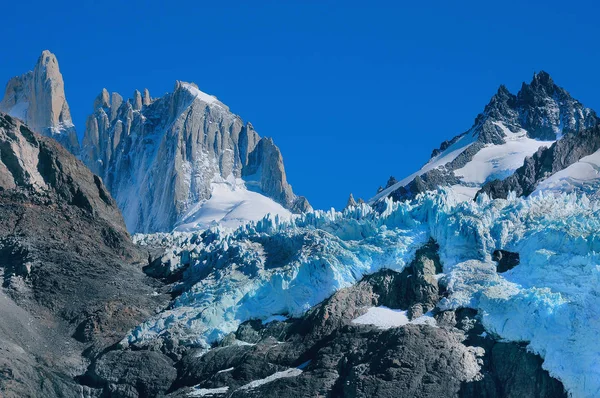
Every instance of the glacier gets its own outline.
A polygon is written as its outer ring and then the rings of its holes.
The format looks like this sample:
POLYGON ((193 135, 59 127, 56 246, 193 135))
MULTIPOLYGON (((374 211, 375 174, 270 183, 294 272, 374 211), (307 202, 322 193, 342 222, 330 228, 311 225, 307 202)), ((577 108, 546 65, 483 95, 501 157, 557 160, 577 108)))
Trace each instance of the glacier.
POLYGON ((469 307, 478 310, 487 333, 504 340, 527 343, 528 349, 544 358, 543 367, 560 380, 573 396, 588 397, 600 395, 600 273, 600 201, 578 193, 556 195, 542 192, 527 198, 490 199, 481 194, 476 201, 464 201, 456 192, 444 188, 437 191, 425 193, 408 202, 383 201, 385 206, 377 211, 365 204, 338 211, 314 211, 287 219, 271 215, 233 230, 215 226, 204 231, 134 236, 139 244, 168 246, 167 272, 183 271, 181 279, 172 289, 176 296, 169 309, 133 329, 120 344, 138 346, 171 340, 208 349, 248 319, 269 320, 275 316, 297 317, 338 290, 356 283, 364 276, 385 268, 400 272, 411 261, 417 249, 430 239, 437 241, 444 274, 440 280, 449 294, 438 303, 437 311, 469 307), (521 261, 515 268, 499 275, 491 258, 495 249, 519 252, 521 261))

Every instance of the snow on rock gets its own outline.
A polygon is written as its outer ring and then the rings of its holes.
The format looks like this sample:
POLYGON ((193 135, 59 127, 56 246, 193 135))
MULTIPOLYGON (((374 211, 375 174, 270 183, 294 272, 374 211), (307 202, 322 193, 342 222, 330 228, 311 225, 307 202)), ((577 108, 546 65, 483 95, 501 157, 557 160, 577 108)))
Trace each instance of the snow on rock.
POLYGON ((437 323, 430 312, 412 320, 409 320, 406 310, 391 309, 384 306, 380 306, 378 307, 370 307, 366 313, 352 320, 352 323, 375 326, 381 329, 388 329, 403 326, 409 324, 425 324, 436 327, 437 323))
POLYGON ((577 162, 541 181, 534 192, 536 194, 542 191, 561 192, 571 192, 578 191, 593 195, 598 194, 600 187, 600 150, 590 155, 582 158, 577 162))
POLYGON ((263 379, 256 380, 249 383, 240 387, 238 390, 250 390, 256 388, 274 381, 280 379, 285 378, 296 377, 300 375, 303 371, 299 368, 290 368, 283 371, 277 372, 263 379))
POLYGON ((354 319, 352 322, 356 324, 373 325, 381 329, 386 329, 403 326, 411 322, 407 316, 407 311, 391 309, 384 306, 379 307, 372 307, 368 309, 366 313, 354 319))
POLYGON ((465 184, 480 187, 486 182, 495 179, 504 179, 513 173, 518 168, 522 166, 525 158, 532 155, 542 146, 550 147, 554 141, 542 141, 534 139, 528 137, 526 131, 522 129, 516 133, 511 132, 502 122, 493 122, 503 131, 506 142, 500 145, 489 144, 474 155, 472 159, 463 167, 454 171, 454 174, 465 184))
POLYGON ((216 97, 203 92, 193 83, 182 82, 182 87, 189 91, 191 93, 197 98, 201 100, 210 105, 216 105, 224 108, 228 110, 229 108, 218 100, 216 97))
MULTIPOLYGON (((286 220, 271 217, 247 224, 234 231, 213 227, 203 232, 138 236, 137 242, 161 241, 180 248, 173 250, 174 258, 188 265, 180 287, 185 292, 174 300, 170 308, 132 330, 122 344, 143 345, 157 339, 176 339, 180 342, 206 347, 234 331, 243 322, 250 319, 266 320, 273 315, 298 316, 339 289, 354 284, 364 276, 384 268, 400 271, 413 259, 416 250, 431 238, 437 241, 444 274, 440 281, 445 284, 448 294, 438 305, 438 310, 468 307, 478 309, 487 332, 510 341, 527 342, 529 349, 544 358, 544 368, 561 381, 574 397, 600 396, 600 255, 600 201, 576 194, 553 195, 542 192, 530 197, 491 200, 484 194, 475 201, 463 201, 453 190, 443 190, 419 195, 412 201, 394 202, 386 198, 380 213, 365 204, 342 211, 316 211, 286 220), (521 264, 499 275, 491 255, 496 248, 520 253, 521 264)), ((379 308, 367 312, 374 324, 390 321, 398 325, 404 321, 401 312, 379 308)), ((411 322, 431 323, 428 314, 411 322)))
POLYGON ((227 181, 212 183, 212 196, 207 200, 199 202, 192 206, 179 224, 175 227, 175 231, 190 231, 207 228, 216 223, 227 228, 236 228, 249 221, 257 221, 270 214, 284 220, 291 218, 291 212, 278 203, 266 196, 259 193, 248 190, 240 178, 234 183, 227 181))
POLYGON ((224 387, 208 389, 202 388, 197 388, 192 391, 193 392, 188 393, 188 396, 193 397, 208 397, 212 396, 223 395, 227 393, 229 388, 230 387, 226 386, 224 387))
POLYGON ((262 321, 263 326, 264 325, 274 322, 283 322, 290 318, 280 315, 273 315, 262 321))

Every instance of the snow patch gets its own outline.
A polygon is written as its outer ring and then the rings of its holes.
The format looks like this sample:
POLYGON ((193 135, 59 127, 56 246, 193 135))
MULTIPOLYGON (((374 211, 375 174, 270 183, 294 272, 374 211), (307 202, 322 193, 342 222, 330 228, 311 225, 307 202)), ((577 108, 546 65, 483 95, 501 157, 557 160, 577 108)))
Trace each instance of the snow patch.
POLYGON ((240 387, 237 391, 250 390, 256 388, 274 381, 280 379, 285 378, 296 377, 303 373, 301 367, 296 368, 290 368, 283 371, 277 372, 263 379, 256 380, 249 383, 240 387))
POLYGON ((212 195, 210 199, 196 203, 190 208, 179 224, 175 227, 175 231, 190 231, 208 228, 212 225, 218 224, 227 228, 236 228, 250 221, 259 221, 268 214, 285 221, 291 217, 291 212, 275 201, 257 192, 251 191, 246 189, 241 179, 237 179, 235 184, 225 181, 211 183, 212 195))
POLYGON ((200 90, 194 84, 190 83, 182 82, 182 87, 189 91, 191 93, 197 98, 210 105, 216 105, 221 106, 223 105, 215 96, 207 94, 200 90))
POLYGON ((188 396, 195 397, 203 397, 208 396, 223 395, 227 393, 230 387, 226 386, 224 387, 208 389, 202 388, 197 388, 188 394, 188 396))
POLYGON ((407 311, 393 309, 383 306, 378 307, 370 307, 366 313, 351 321, 355 324, 372 325, 384 330, 392 328, 399 327, 409 324, 437 326, 437 323, 430 312, 410 321, 407 315, 407 311))
POLYGON ((273 322, 277 321, 278 322, 283 322, 290 318, 287 317, 282 315, 273 315, 262 321, 262 325, 266 325, 273 322))
POLYGON ((502 122, 494 122, 495 125, 502 129, 506 142, 500 145, 495 145, 491 144, 483 148, 473 156, 472 160, 463 167, 454 171, 454 173, 464 184, 474 184, 479 187, 488 181, 495 179, 503 179, 512 174, 518 168, 523 165, 525 158, 534 154, 541 146, 550 147, 555 141, 539 141, 528 137, 526 131, 522 129, 516 133, 511 132, 502 122))
POLYGON ((383 306, 379 307, 370 307, 366 313, 352 320, 352 323, 367 325, 374 325, 381 329, 388 329, 403 326, 411 322, 407 316, 407 311, 401 310, 396 310, 383 306))

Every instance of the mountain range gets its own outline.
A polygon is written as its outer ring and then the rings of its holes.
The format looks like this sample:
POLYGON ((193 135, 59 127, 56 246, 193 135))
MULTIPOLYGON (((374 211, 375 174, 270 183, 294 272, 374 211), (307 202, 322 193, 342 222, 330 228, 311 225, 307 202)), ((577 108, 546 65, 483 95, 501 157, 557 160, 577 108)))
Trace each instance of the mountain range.
POLYGON ((592 397, 600 395, 600 350, 596 342, 600 328, 600 272, 598 268, 600 217, 600 131, 598 116, 553 82, 548 73, 540 72, 514 96, 502 85, 468 131, 442 143, 419 171, 399 181, 392 177, 368 203, 350 198, 343 212, 312 210, 306 198, 294 194, 285 174, 282 155, 271 138, 262 138, 217 98, 202 92, 195 84, 177 81, 172 93, 154 99, 147 90, 135 91, 130 99, 103 89, 94 101, 80 145, 72 122, 56 57, 44 50, 33 71, 10 80, 0 107, 0 282, 0 392, 6 397, 342 397, 592 397))
POLYGON ((312 209, 306 198, 294 194, 287 180, 280 150, 270 138, 261 138, 250 123, 246 123, 215 97, 202 92, 194 83, 176 82, 173 92, 159 98, 151 98, 147 89, 143 95, 136 90, 131 98, 125 99, 119 94, 103 89, 93 103, 94 113, 87 118, 82 145, 79 144, 66 99, 63 79, 55 55, 44 50, 33 70, 8 81, 0 110, 23 121, 35 132, 55 139, 84 162, 91 171, 102 178, 123 213, 127 227, 132 232, 167 232, 175 228, 188 229, 208 226, 215 221, 233 228, 248 220, 258 220, 268 213, 285 217, 312 209))

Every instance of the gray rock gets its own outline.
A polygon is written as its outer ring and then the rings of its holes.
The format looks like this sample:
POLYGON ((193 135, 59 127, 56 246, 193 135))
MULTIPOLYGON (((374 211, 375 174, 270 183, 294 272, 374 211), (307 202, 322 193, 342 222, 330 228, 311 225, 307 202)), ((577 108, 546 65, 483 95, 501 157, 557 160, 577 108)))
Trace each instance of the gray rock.
MULTIPOLYGON (((397 201, 409 199, 420 193, 437 189, 443 186, 451 186, 457 184, 465 185, 454 172, 467 164, 481 149, 490 144, 499 145, 505 143, 505 133, 497 123, 501 123, 514 133, 525 129, 528 137, 541 140, 556 140, 563 136, 578 135, 598 124, 599 120, 595 112, 571 97, 567 91, 556 85, 547 73, 543 71, 534 75, 530 84, 523 83, 520 91, 515 95, 511 94, 503 84, 486 106, 483 112, 477 116, 472 127, 467 131, 449 140, 443 142, 440 147, 432 152, 432 158, 440 154, 462 138, 474 139, 474 142, 452 161, 421 174, 402 186, 397 187, 386 195, 397 201)), ((518 188, 519 182, 509 181, 504 188, 518 188)), ((527 185, 530 180, 521 182, 523 189, 531 189, 527 185)), ((504 195, 501 187, 497 187, 498 195, 504 195)), ((389 180, 386 188, 391 186, 389 180)), ((489 191, 494 189, 483 187, 489 191)))
POLYGON ((211 198, 211 181, 230 177, 244 178, 248 187, 270 197, 292 211, 299 212, 309 210, 310 206, 305 198, 296 196, 287 180, 280 151, 270 139, 261 139, 250 123, 244 124, 240 118, 229 111, 228 107, 213 97, 200 92, 195 85, 177 81, 174 92, 152 101, 146 90, 143 97, 137 91, 132 102, 124 102, 114 93, 110 104, 96 109, 88 118, 83 142, 82 157, 87 166, 102 178, 123 212, 128 229, 133 232, 171 231, 195 203, 211 198))
POLYGON ((354 198, 352 194, 353 193, 351 193, 348 199, 345 209, 348 208, 352 207, 356 207, 357 205, 357 203, 354 198))
POLYGON ((35 132, 53 138, 75 155, 79 155, 79 144, 66 99, 63 78, 55 55, 45 49, 39 58, 33 70, 21 76, 14 77, 7 83, 4 97, 0 103, 0 112, 4 112, 23 121, 35 132))
POLYGON ((81 397, 100 396, 102 391, 95 386, 80 385, 75 379, 99 353, 119 342, 127 331, 166 305, 168 296, 154 292, 161 289, 161 284, 145 276, 141 269, 147 260, 147 254, 132 244, 116 204, 98 177, 93 175, 82 163, 55 141, 34 133, 17 119, 0 113, 0 316, 4 321, 0 323, 0 386, 3 396, 81 397))
POLYGON ((110 391, 112 396, 154 397, 164 395, 178 375, 169 358, 157 352, 143 351, 110 351, 95 361, 89 372, 89 377, 96 383, 103 386, 110 391))
POLYGON ((514 192, 518 196, 526 196, 534 192, 539 182, 564 169, 584 157, 592 154, 600 148, 600 126, 595 126, 578 133, 569 134, 548 148, 542 147, 532 156, 525 159, 524 165, 519 168, 510 176, 503 180, 494 180, 484 185, 478 194, 486 193, 493 198, 506 198, 510 192, 514 192))
POLYGON ((144 88, 143 99, 143 105, 146 106, 150 105, 152 101, 151 97, 150 96, 149 90, 146 88, 145 90, 144 88))

